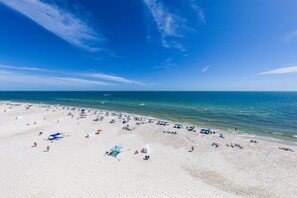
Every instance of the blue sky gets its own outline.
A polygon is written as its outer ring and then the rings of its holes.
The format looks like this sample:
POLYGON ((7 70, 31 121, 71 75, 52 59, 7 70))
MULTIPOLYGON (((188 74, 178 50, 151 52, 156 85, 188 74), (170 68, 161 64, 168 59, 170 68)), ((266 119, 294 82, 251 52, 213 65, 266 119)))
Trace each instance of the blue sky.
POLYGON ((279 90, 283 91, 290 90, 297 91, 297 0, 292 0, 214 0, 210 1, 194 0, 106 0, 0 0, 0 90, 279 90))

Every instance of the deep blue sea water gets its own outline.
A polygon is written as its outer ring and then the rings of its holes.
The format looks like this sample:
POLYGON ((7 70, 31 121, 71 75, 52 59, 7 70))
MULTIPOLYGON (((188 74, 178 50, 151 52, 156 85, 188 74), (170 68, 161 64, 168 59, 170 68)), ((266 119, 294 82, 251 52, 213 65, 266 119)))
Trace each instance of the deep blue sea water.
POLYGON ((182 123, 190 123, 200 126, 231 131, 235 128, 239 129, 238 133, 247 133, 294 141, 297 141, 297 92, 120 92, 113 92, 103 91, 101 92, 0 92, 0 100, 55 104, 74 106, 87 107, 124 112, 156 117, 182 123))

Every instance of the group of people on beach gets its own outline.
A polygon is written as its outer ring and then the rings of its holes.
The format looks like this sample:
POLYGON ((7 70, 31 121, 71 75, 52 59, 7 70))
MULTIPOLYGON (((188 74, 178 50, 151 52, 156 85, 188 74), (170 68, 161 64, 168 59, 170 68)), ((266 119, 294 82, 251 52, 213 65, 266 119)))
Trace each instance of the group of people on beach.
MULTIPOLYGON (((123 119, 123 120, 122 124, 126 124, 123 128, 123 129, 129 131, 133 131, 131 130, 136 128, 135 127, 133 128, 128 124, 127 123, 131 120, 130 116, 126 116, 122 114, 120 114, 119 117, 119 119, 123 119)), ((237 147, 241 149, 243 149, 243 146, 237 143, 230 143, 225 145, 228 147, 233 147, 231 148, 237 147)), ((289 151, 293 151, 292 149, 283 147, 279 147, 280 150, 289 151)), ((214 147, 219 147, 219 144, 215 142, 214 142, 210 145, 214 147)), ((144 118, 140 118, 136 117, 133 119, 136 121, 143 121, 144 118)), ((177 134, 177 132, 165 131, 162 132, 164 133, 177 134)), ((48 152, 50 151, 50 147, 48 144, 44 152, 48 152)), ((255 140, 250 140, 250 143, 256 144, 259 141, 255 140)), ((191 146, 189 152, 193 152, 195 148, 193 147, 195 146, 191 146)), ((37 147, 37 142, 34 142, 32 147, 37 147)), ((221 138, 225 138, 223 134, 219 134, 220 139, 221 138)), ((145 155, 145 160, 147 160, 151 157, 147 155, 146 157, 145 155)), ((77 124, 79 125, 80 116, 77 119, 77 124)), ((94 112, 97 116, 98 117, 102 112, 97 114, 97 110, 96 112, 94 112)), ((71 116, 73 119, 74 115, 70 113, 69 112, 68 115, 72 115, 71 116)), ((58 119, 57 118, 56 123, 58 123, 61 121, 58 119)), ((239 131, 239 129, 238 128, 234 128, 235 131, 239 131)), ((118 114, 113 113, 112 116, 116 116, 118 114)), ((137 149, 134 153, 134 154, 138 154, 138 153, 137 149)), ((109 113, 106 113, 105 116, 109 116, 109 113)), ((103 121, 103 117, 99 119, 103 121)), ((153 123, 153 121, 149 122, 146 123, 153 123)), ((41 131, 39 135, 43 134, 42 133, 41 131)), ((43 119, 45 120, 46 118, 44 117, 43 119)), ((37 122, 33 123, 36 124, 37 124, 37 122)), ((27 125, 30 125, 28 122, 27 125)))
MULTIPOLYGON (((46 150, 43 152, 49 152, 50 151, 50 147, 51 146, 47 145, 46 150)), ((34 148, 37 147, 37 142, 34 142, 32 147, 34 148)))

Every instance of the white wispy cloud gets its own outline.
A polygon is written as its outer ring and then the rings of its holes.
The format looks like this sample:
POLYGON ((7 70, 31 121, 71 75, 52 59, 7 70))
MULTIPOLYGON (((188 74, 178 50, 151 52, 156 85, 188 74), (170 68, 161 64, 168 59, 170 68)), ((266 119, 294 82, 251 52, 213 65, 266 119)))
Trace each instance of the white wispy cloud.
POLYGON ((80 83, 90 85, 112 85, 111 83, 99 81, 89 80, 77 78, 73 78, 57 77, 52 77, 51 79, 64 82, 74 83, 78 83, 78 84, 80 83))
POLYGON ((182 37, 181 30, 183 25, 182 25, 185 20, 185 19, 181 17, 169 12, 167 8, 165 7, 161 1, 157 0, 143 0, 153 18, 160 33, 162 41, 162 45, 167 48, 175 48, 179 49, 183 51, 184 47, 180 44, 174 41, 174 42, 169 40, 168 38, 171 37, 182 37))
POLYGON ((17 71, 30 72, 34 72, 35 76, 40 74, 45 75, 49 77, 52 79, 68 82, 72 81, 85 83, 92 84, 105 85, 109 85, 110 83, 109 82, 105 82, 90 80, 91 79, 99 79, 107 81, 115 82, 119 82, 129 84, 142 85, 146 85, 146 83, 139 82, 134 80, 128 79, 124 77, 115 75, 111 75, 102 73, 92 73, 84 71, 70 72, 61 71, 55 70, 51 70, 35 67, 21 67, 4 65, 0 65, 0 71, 4 72, 21 73, 17 71), (54 75, 57 76, 63 76, 63 78, 59 77, 50 77, 49 74, 52 76, 54 75))
MULTIPOLYGON (((185 14, 183 17, 169 10, 167 6, 160 0, 143 0, 144 4, 147 8, 154 21, 159 32, 160 33, 162 46, 168 48, 176 48, 185 53, 186 49, 181 41, 186 39, 186 33, 195 33, 196 31, 195 27, 198 21, 201 23, 205 23, 206 21, 205 13, 195 0, 186 0, 185 2, 190 10, 183 10, 186 12, 191 12, 195 11, 198 16, 198 20, 189 20, 189 15, 185 14)), ((148 35, 149 40, 151 40, 151 36, 148 35)))
POLYGON ((201 7, 197 4, 196 0, 191 0, 190 3, 191 6, 196 12, 200 21, 200 22, 205 23, 206 21, 205 15, 204 12, 201 7))
POLYGON ((297 39, 297 30, 293 31, 289 33, 282 37, 282 41, 285 42, 289 42, 295 39, 297 39))
POLYGON ((288 67, 284 67, 273 70, 268 71, 260 73, 258 73, 258 75, 262 75, 275 74, 282 74, 293 73, 297 73, 297 66, 290 66, 288 67))
POLYGON ((144 2, 148 8, 156 23, 158 27, 158 28, 164 36, 178 36, 177 31, 177 25, 175 22, 176 20, 176 16, 170 13, 169 12, 163 5, 160 1, 154 0, 144 0, 144 2))
POLYGON ((49 70, 40 68, 32 67, 20 67, 12 66, 4 65, 0 65, 0 69, 4 69, 15 70, 32 71, 41 72, 54 72, 53 70, 49 70))
POLYGON ((87 76, 93 78, 94 78, 110 81, 125 83, 131 84, 142 85, 147 85, 144 83, 128 79, 120 76, 104 74, 100 73, 89 73, 84 76, 87 76))
POLYGON ((103 36, 98 33, 85 22, 81 19, 76 16, 69 11, 60 8, 56 5, 47 3, 43 1, 39 0, 0 0, 3 4, 22 14, 38 24, 47 30, 73 45, 86 50, 91 51, 97 51, 101 49, 98 47, 104 40, 103 36))
POLYGON ((167 69, 165 70, 170 69, 174 69, 178 68, 178 65, 173 63, 163 63, 159 65, 152 67, 155 69, 167 69))
POLYGON ((113 84, 105 82, 76 78, 64 77, 48 76, 36 74, 24 74, 19 72, 13 71, 0 70, 0 83, 2 84, 6 83, 16 84, 22 86, 27 85, 28 87, 32 85, 36 85, 40 87, 54 87, 71 88, 75 87, 79 88, 79 87, 100 86, 109 86, 113 84))
POLYGON ((174 57, 170 57, 166 59, 165 60, 165 61, 159 65, 154 66, 153 68, 156 69, 175 69, 179 67, 178 64, 177 65, 174 61, 174 57))
POLYGON ((205 72, 209 69, 209 67, 211 66, 207 66, 205 67, 200 71, 205 72))

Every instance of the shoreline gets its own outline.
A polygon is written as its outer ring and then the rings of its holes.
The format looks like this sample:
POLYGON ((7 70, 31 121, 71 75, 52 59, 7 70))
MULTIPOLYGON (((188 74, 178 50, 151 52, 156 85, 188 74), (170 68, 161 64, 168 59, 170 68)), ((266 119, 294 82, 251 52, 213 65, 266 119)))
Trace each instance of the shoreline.
MULTIPOLYGON (((226 134, 238 136, 246 139, 247 138, 252 139, 250 138, 258 139, 262 141, 265 141, 278 144, 281 144, 293 146, 297 146, 297 139, 296 137, 296 141, 292 140, 284 139, 280 139, 272 137, 266 136, 261 136, 261 135, 244 132, 232 131, 228 131, 215 128, 212 128, 213 131, 217 131, 220 133, 226 133, 226 134)), ((114 112, 117 113, 122 113, 128 115, 140 117, 157 120, 162 120, 162 119, 155 117, 147 115, 143 115, 135 113, 131 113, 115 111, 111 110, 102 109, 98 109, 90 107, 72 106, 66 105, 62 105, 57 103, 53 104, 51 104, 40 102, 41 103, 31 102, 11 101, 0 101, 0 103, 11 103, 30 104, 41 105, 56 106, 61 107, 78 108, 82 109, 82 108, 86 109, 109 112, 110 113, 114 112)), ((196 133, 199 133, 200 129, 204 128, 206 127, 204 127, 187 122, 180 122, 183 126, 194 126, 199 129, 196 133)), ((178 123, 178 122, 174 122, 174 120, 169 119, 165 119, 171 124, 178 123)))

